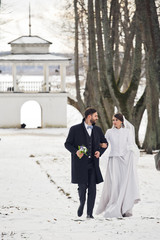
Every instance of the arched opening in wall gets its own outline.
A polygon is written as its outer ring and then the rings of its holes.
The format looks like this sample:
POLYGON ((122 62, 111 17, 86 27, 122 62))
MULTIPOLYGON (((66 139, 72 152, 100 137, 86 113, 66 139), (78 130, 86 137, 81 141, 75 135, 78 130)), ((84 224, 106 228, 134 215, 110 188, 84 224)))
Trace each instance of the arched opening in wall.
POLYGON ((38 128, 42 127, 42 114, 41 107, 38 102, 31 100, 24 103, 21 108, 21 127, 24 128, 38 128))

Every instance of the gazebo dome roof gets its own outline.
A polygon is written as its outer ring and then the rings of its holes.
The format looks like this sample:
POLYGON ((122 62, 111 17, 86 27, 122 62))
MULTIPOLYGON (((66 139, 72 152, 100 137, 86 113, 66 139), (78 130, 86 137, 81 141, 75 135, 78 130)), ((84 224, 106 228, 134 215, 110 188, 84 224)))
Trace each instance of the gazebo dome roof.
POLYGON ((35 54, 40 53, 38 54, 45 53, 49 53, 49 47, 52 43, 38 36, 34 36, 31 35, 27 36, 22 36, 8 43, 9 44, 11 44, 11 50, 12 54, 35 54))
POLYGON ((9 44, 18 44, 16 45, 21 44, 19 45, 28 44, 26 45, 31 44, 52 44, 52 43, 38 36, 22 36, 8 43, 9 44))

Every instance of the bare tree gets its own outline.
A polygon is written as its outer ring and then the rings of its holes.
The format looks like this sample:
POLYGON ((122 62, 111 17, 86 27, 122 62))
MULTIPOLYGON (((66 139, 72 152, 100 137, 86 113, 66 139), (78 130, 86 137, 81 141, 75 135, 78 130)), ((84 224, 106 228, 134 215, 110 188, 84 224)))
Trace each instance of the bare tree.
POLYGON ((147 83, 146 92, 147 96, 146 101, 146 105, 148 117, 148 122, 146 134, 145 139, 143 146, 148 153, 152 153, 152 150, 160 147, 160 129, 159 106, 159 94, 160 64, 160 31, 157 13, 156 10, 155 1, 149 0, 150 1, 144 0, 140 1, 136 0, 137 10, 137 14, 140 15, 143 34, 143 39, 145 48, 146 64, 146 77, 147 83))
MULTIPOLYGON (((136 0, 134 5, 127 0, 109 0, 88 0, 88 8, 86 13, 88 17, 88 36, 84 39, 88 41, 88 59, 87 74, 85 86, 84 99, 81 95, 79 80, 79 39, 80 13, 78 10, 78 1, 74 0, 75 16, 75 68, 77 97, 77 101, 72 100, 71 104, 75 106, 82 113, 85 107, 90 106, 95 106, 100 116, 100 125, 105 130, 111 126, 111 120, 115 107, 125 115, 127 119, 131 121, 135 126, 137 143, 139 144, 138 133, 142 117, 145 109, 147 109, 148 115, 148 123, 147 132, 144 144, 145 149, 149 152, 158 147, 160 142, 158 133, 160 124, 159 123, 158 107, 159 97, 159 90, 158 86, 160 77, 159 64, 160 66, 160 50, 159 45, 160 41, 159 34, 159 27, 158 16, 156 11, 155 2, 150 0, 146 0, 140 1, 136 0), (146 88, 138 101, 135 101, 142 73, 144 73, 144 66, 145 66, 147 83, 146 88), (145 65, 142 62, 142 46, 144 46, 145 52, 145 65), (151 140, 148 136, 152 136, 151 140), (143 5, 145 6, 142 12, 143 5), (147 31, 147 26, 150 26, 147 31), (147 21, 143 20, 147 18, 147 21)), ((79 0, 82 6, 85 2, 79 0)))

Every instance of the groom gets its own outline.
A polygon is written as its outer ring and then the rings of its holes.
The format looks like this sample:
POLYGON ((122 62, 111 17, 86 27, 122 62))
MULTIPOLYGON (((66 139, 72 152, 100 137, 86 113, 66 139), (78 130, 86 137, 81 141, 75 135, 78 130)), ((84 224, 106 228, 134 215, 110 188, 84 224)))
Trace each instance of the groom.
POLYGON ((103 153, 106 149, 100 147, 100 143, 105 143, 107 142, 102 132, 101 128, 94 125, 98 119, 98 115, 97 111, 93 108, 87 108, 85 112, 85 117, 81 124, 75 125, 71 127, 67 138, 65 144, 66 149, 71 152, 72 160, 72 183, 78 184, 78 189, 80 204, 77 213, 79 217, 82 216, 86 198, 86 192, 88 188, 87 209, 87 218, 94 218, 92 214, 94 206, 96 194, 96 184, 102 182, 103 180, 99 166, 99 158, 103 153), (88 149, 87 156, 82 153, 78 150, 78 146, 84 146, 88 149))

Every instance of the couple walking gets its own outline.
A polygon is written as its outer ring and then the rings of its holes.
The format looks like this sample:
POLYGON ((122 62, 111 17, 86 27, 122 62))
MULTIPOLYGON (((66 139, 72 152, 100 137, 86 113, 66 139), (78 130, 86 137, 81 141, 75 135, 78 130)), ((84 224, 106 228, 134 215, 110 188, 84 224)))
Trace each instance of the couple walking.
POLYGON ((113 127, 106 132, 105 137, 101 129, 101 128, 95 125, 98 119, 98 112, 93 108, 88 108, 85 112, 85 117, 82 122, 82 123, 71 127, 64 146, 71 152, 72 160, 72 183, 78 184, 78 191, 80 203, 77 213, 79 217, 83 215, 83 211, 86 200, 86 194, 87 196, 87 218, 93 218, 93 211, 96 195, 96 184, 103 182, 103 178, 99 166, 99 159, 110 144, 111 150, 109 156, 107 170, 101 197, 96 213, 97 214, 103 213, 105 218, 120 217, 124 217, 131 216, 134 203, 139 202, 139 195, 137 178, 136 165, 139 155, 139 151, 135 143, 134 131, 134 127, 126 120, 122 114, 118 113, 113 116, 113 127))

